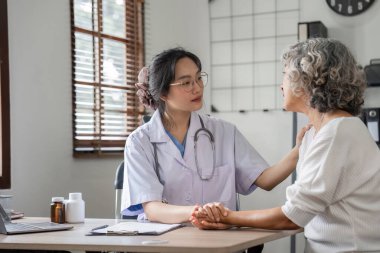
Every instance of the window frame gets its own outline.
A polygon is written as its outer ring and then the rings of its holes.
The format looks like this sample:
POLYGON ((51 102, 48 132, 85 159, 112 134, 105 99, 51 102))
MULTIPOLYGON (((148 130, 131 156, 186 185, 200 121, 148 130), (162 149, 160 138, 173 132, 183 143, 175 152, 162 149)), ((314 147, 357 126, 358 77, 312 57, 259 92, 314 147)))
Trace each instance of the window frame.
POLYGON ((11 174, 10 151, 10 109, 9 86, 9 56, 8 37, 8 33, 7 0, 2 0, 0 3, 0 86, 1 84, 0 105, 1 114, 0 118, 1 122, 0 151, 1 170, 0 183, 0 189, 10 189, 11 185, 11 174))
MULTIPOLYGON (((92 22, 97 24, 100 28, 97 32, 95 28, 89 30, 75 26, 74 0, 70 0, 71 14, 72 63, 72 108, 73 140, 73 157, 120 157, 123 155, 125 140, 132 131, 137 128, 145 111, 138 101, 134 84, 137 80, 138 71, 142 68, 144 62, 143 15, 144 0, 124 0, 125 4, 125 28, 127 34, 131 34, 131 28, 133 35, 131 38, 120 38, 103 32, 102 21, 103 15, 102 0, 92 0, 92 22), (114 86, 103 83, 101 76, 98 81, 94 79, 93 82, 81 83, 75 76, 75 33, 85 34, 98 41, 100 49, 103 49, 103 43, 106 39, 124 43, 126 52, 125 59, 126 66, 124 70, 127 75, 125 84, 124 105, 126 109, 124 112, 127 116, 126 122, 123 127, 126 134, 121 136, 123 139, 104 141, 106 135, 102 131, 102 119, 106 109, 101 107, 104 94, 102 90, 103 87, 112 88, 114 86), (77 138, 81 136, 77 127, 81 123, 76 123, 77 118, 76 113, 77 109, 76 90, 76 84, 90 85, 93 89, 95 93, 93 97, 93 107, 94 114, 92 126, 94 132, 92 141, 89 133, 87 139, 83 139, 77 138), (101 12, 96 16, 94 13, 94 7, 101 12), (106 150, 110 147, 119 150, 106 150), (133 58, 127 55, 133 53, 133 58), (131 12, 131 5, 134 10, 131 12)), ((105 68, 102 64, 103 57, 98 56, 104 54, 99 50, 93 49, 93 56, 100 68, 105 68)), ((97 71, 94 66, 94 73, 97 71)))

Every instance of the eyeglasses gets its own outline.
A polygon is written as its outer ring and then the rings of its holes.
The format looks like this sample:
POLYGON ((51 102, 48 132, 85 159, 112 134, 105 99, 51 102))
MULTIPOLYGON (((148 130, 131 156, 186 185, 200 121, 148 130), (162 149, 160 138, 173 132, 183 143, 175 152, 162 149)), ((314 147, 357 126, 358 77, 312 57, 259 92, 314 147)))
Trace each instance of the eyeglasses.
POLYGON ((205 72, 200 72, 200 74, 198 75, 196 80, 188 78, 185 79, 180 82, 170 84, 170 86, 178 86, 182 89, 187 92, 189 92, 193 91, 195 83, 196 83, 200 86, 199 87, 203 88, 207 85, 208 79, 208 74, 205 72))

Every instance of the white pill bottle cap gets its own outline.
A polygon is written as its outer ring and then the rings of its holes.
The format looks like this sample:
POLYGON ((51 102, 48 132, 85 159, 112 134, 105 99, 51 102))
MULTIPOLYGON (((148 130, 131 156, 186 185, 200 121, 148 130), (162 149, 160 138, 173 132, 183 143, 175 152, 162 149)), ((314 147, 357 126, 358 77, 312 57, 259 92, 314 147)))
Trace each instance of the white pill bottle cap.
POLYGON ((74 192, 76 193, 69 193, 69 200, 82 200, 82 193, 78 192, 74 192))
POLYGON ((64 202, 64 197, 52 197, 52 202, 64 202))

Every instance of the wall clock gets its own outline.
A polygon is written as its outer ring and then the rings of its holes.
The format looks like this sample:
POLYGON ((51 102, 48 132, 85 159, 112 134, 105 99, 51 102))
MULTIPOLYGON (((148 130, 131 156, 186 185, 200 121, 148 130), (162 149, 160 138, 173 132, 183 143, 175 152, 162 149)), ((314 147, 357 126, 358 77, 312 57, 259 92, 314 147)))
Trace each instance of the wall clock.
POLYGON ((375 1, 376 0, 326 0, 326 2, 331 9, 335 12, 341 15, 348 16, 354 16, 359 14, 367 10, 375 1))

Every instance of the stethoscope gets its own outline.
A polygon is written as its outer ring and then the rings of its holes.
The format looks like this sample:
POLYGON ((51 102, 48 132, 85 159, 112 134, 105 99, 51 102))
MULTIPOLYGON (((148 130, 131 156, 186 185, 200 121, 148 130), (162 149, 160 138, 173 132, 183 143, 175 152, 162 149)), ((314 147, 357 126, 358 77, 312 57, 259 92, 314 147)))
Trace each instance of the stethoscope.
POLYGON ((194 142, 195 160, 197 172, 201 180, 208 180, 212 178, 214 174, 215 168, 215 159, 216 161, 215 152, 215 143, 213 134, 206 128, 205 127, 202 118, 198 115, 200 120, 201 126, 195 133, 194 138, 194 142), (203 176, 202 170, 199 166, 198 158, 197 153, 197 145, 199 137, 202 133, 208 138, 208 139, 211 145, 213 154, 213 167, 210 176, 203 176))
MULTIPOLYGON (((201 126, 195 133, 194 138, 194 143, 195 161, 198 177, 199 175, 200 179, 205 181, 209 180, 214 176, 215 168, 216 155, 215 150, 215 140, 213 135, 210 130, 206 129, 204 125, 202 118, 198 115, 200 120, 201 126), (208 139, 211 145, 213 154, 213 167, 210 175, 208 176, 203 176, 202 169, 200 168, 197 153, 197 146, 198 140, 200 136, 206 136, 208 139)), ((158 165, 157 150, 156 143, 152 143, 154 147, 155 169, 156 174, 160 182, 163 183, 160 177, 158 169, 158 165)))

